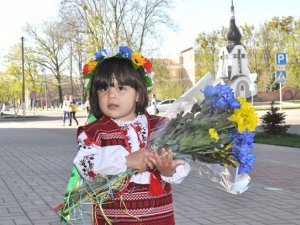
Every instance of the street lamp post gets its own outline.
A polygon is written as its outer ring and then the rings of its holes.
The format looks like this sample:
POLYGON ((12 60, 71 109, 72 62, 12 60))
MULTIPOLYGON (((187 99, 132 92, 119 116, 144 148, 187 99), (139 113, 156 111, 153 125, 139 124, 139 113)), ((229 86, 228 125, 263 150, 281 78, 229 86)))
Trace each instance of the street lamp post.
POLYGON ((24 37, 21 37, 21 41, 22 55, 22 102, 23 116, 26 116, 26 111, 25 96, 25 82, 24 67, 24 37))

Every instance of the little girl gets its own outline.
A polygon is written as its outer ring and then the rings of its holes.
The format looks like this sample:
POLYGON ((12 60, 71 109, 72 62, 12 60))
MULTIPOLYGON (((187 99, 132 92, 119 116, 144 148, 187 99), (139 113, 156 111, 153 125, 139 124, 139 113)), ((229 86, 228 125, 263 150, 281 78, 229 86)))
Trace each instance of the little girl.
MULTIPOLYGON (((89 93, 91 112, 97 120, 89 124, 78 128, 78 153, 73 163, 84 180, 92 180, 98 175, 116 175, 126 171, 129 167, 139 171, 129 178, 127 184, 120 192, 114 193, 113 197, 103 204, 103 213, 108 217, 112 224, 123 225, 175 225, 171 189, 171 183, 179 183, 190 173, 190 165, 180 160, 173 160, 171 148, 167 151, 163 148, 160 157, 156 151, 152 152, 145 150, 149 136, 161 117, 145 113, 148 102, 148 95, 147 86, 152 85, 146 72, 150 72, 151 62, 138 53, 132 53, 128 47, 118 47, 113 55, 109 55, 107 50, 103 50, 95 55, 95 60, 90 63, 87 69, 91 77, 89 93)), ((108 224, 98 207, 94 207, 93 214, 94 225, 101 225, 108 224)))

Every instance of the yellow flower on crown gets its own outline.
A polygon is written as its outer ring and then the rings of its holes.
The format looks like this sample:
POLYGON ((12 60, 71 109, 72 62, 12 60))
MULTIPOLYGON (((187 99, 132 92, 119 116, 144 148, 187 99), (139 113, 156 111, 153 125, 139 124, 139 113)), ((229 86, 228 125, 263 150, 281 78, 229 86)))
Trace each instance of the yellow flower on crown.
POLYGON ((133 53, 132 54, 132 62, 139 67, 144 65, 145 61, 143 57, 140 53, 136 52, 135 52, 133 53))
POLYGON ((255 111, 255 110, 250 103, 246 102, 246 100, 245 99, 241 97, 237 97, 237 98, 240 103, 240 108, 234 110, 234 114, 229 117, 228 119, 231 121, 235 122, 237 125, 239 133, 243 133, 247 128, 248 130, 248 132, 256 131, 255 130, 258 123, 258 117, 255 111))
POLYGON ((219 140, 219 136, 217 132, 214 128, 210 128, 208 132, 209 132, 210 138, 215 139, 217 142, 219 140))

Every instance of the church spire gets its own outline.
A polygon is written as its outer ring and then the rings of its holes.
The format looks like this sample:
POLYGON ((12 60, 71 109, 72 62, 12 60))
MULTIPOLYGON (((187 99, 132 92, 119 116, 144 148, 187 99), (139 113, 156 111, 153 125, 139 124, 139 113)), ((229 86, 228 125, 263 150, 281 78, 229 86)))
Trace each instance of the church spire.
POLYGON ((240 32, 235 23, 235 14, 234 9, 233 0, 231 2, 231 10, 232 16, 231 16, 229 29, 227 35, 228 46, 227 47, 228 51, 230 52, 235 45, 241 44, 241 42, 240 42, 242 37, 240 32))
POLYGON ((234 13, 234 11, 233 0, 230 2, 232 3, 231 6, 231 11, 233 18, 235 16, 234 13))

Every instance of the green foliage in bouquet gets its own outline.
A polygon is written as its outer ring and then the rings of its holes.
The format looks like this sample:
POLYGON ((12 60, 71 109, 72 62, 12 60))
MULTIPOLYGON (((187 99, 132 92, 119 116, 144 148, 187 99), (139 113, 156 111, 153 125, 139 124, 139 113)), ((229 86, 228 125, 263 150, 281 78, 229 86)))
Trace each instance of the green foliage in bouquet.
POLYGON ((189 113, 184 114, 184 111, 179 112, 176 117, 167 122, 167 127, 163 131, 161 135, 154 139, 153 144, 150 145, 150 149, 158 149, 159 152, 163 148, 171 148, 174 153, 174 158, 179 159, 185 159, 188 155, 194 160, 198 160, 202 162, 213 163, 217 163, 223 165, 230 164, 236 167, 236 165, 230 158, 231 152, 224 147, 231 143, 232 138, 228 137, 228 131, 237 128, 234 122, 228 120, 230 113, 209 113, 207 107, 206 110, 204 104, 202 109, 196 102, 189 113), (214 138, 211 137, 209 131, 213 127, 218 133, 218 141, 214 138))

